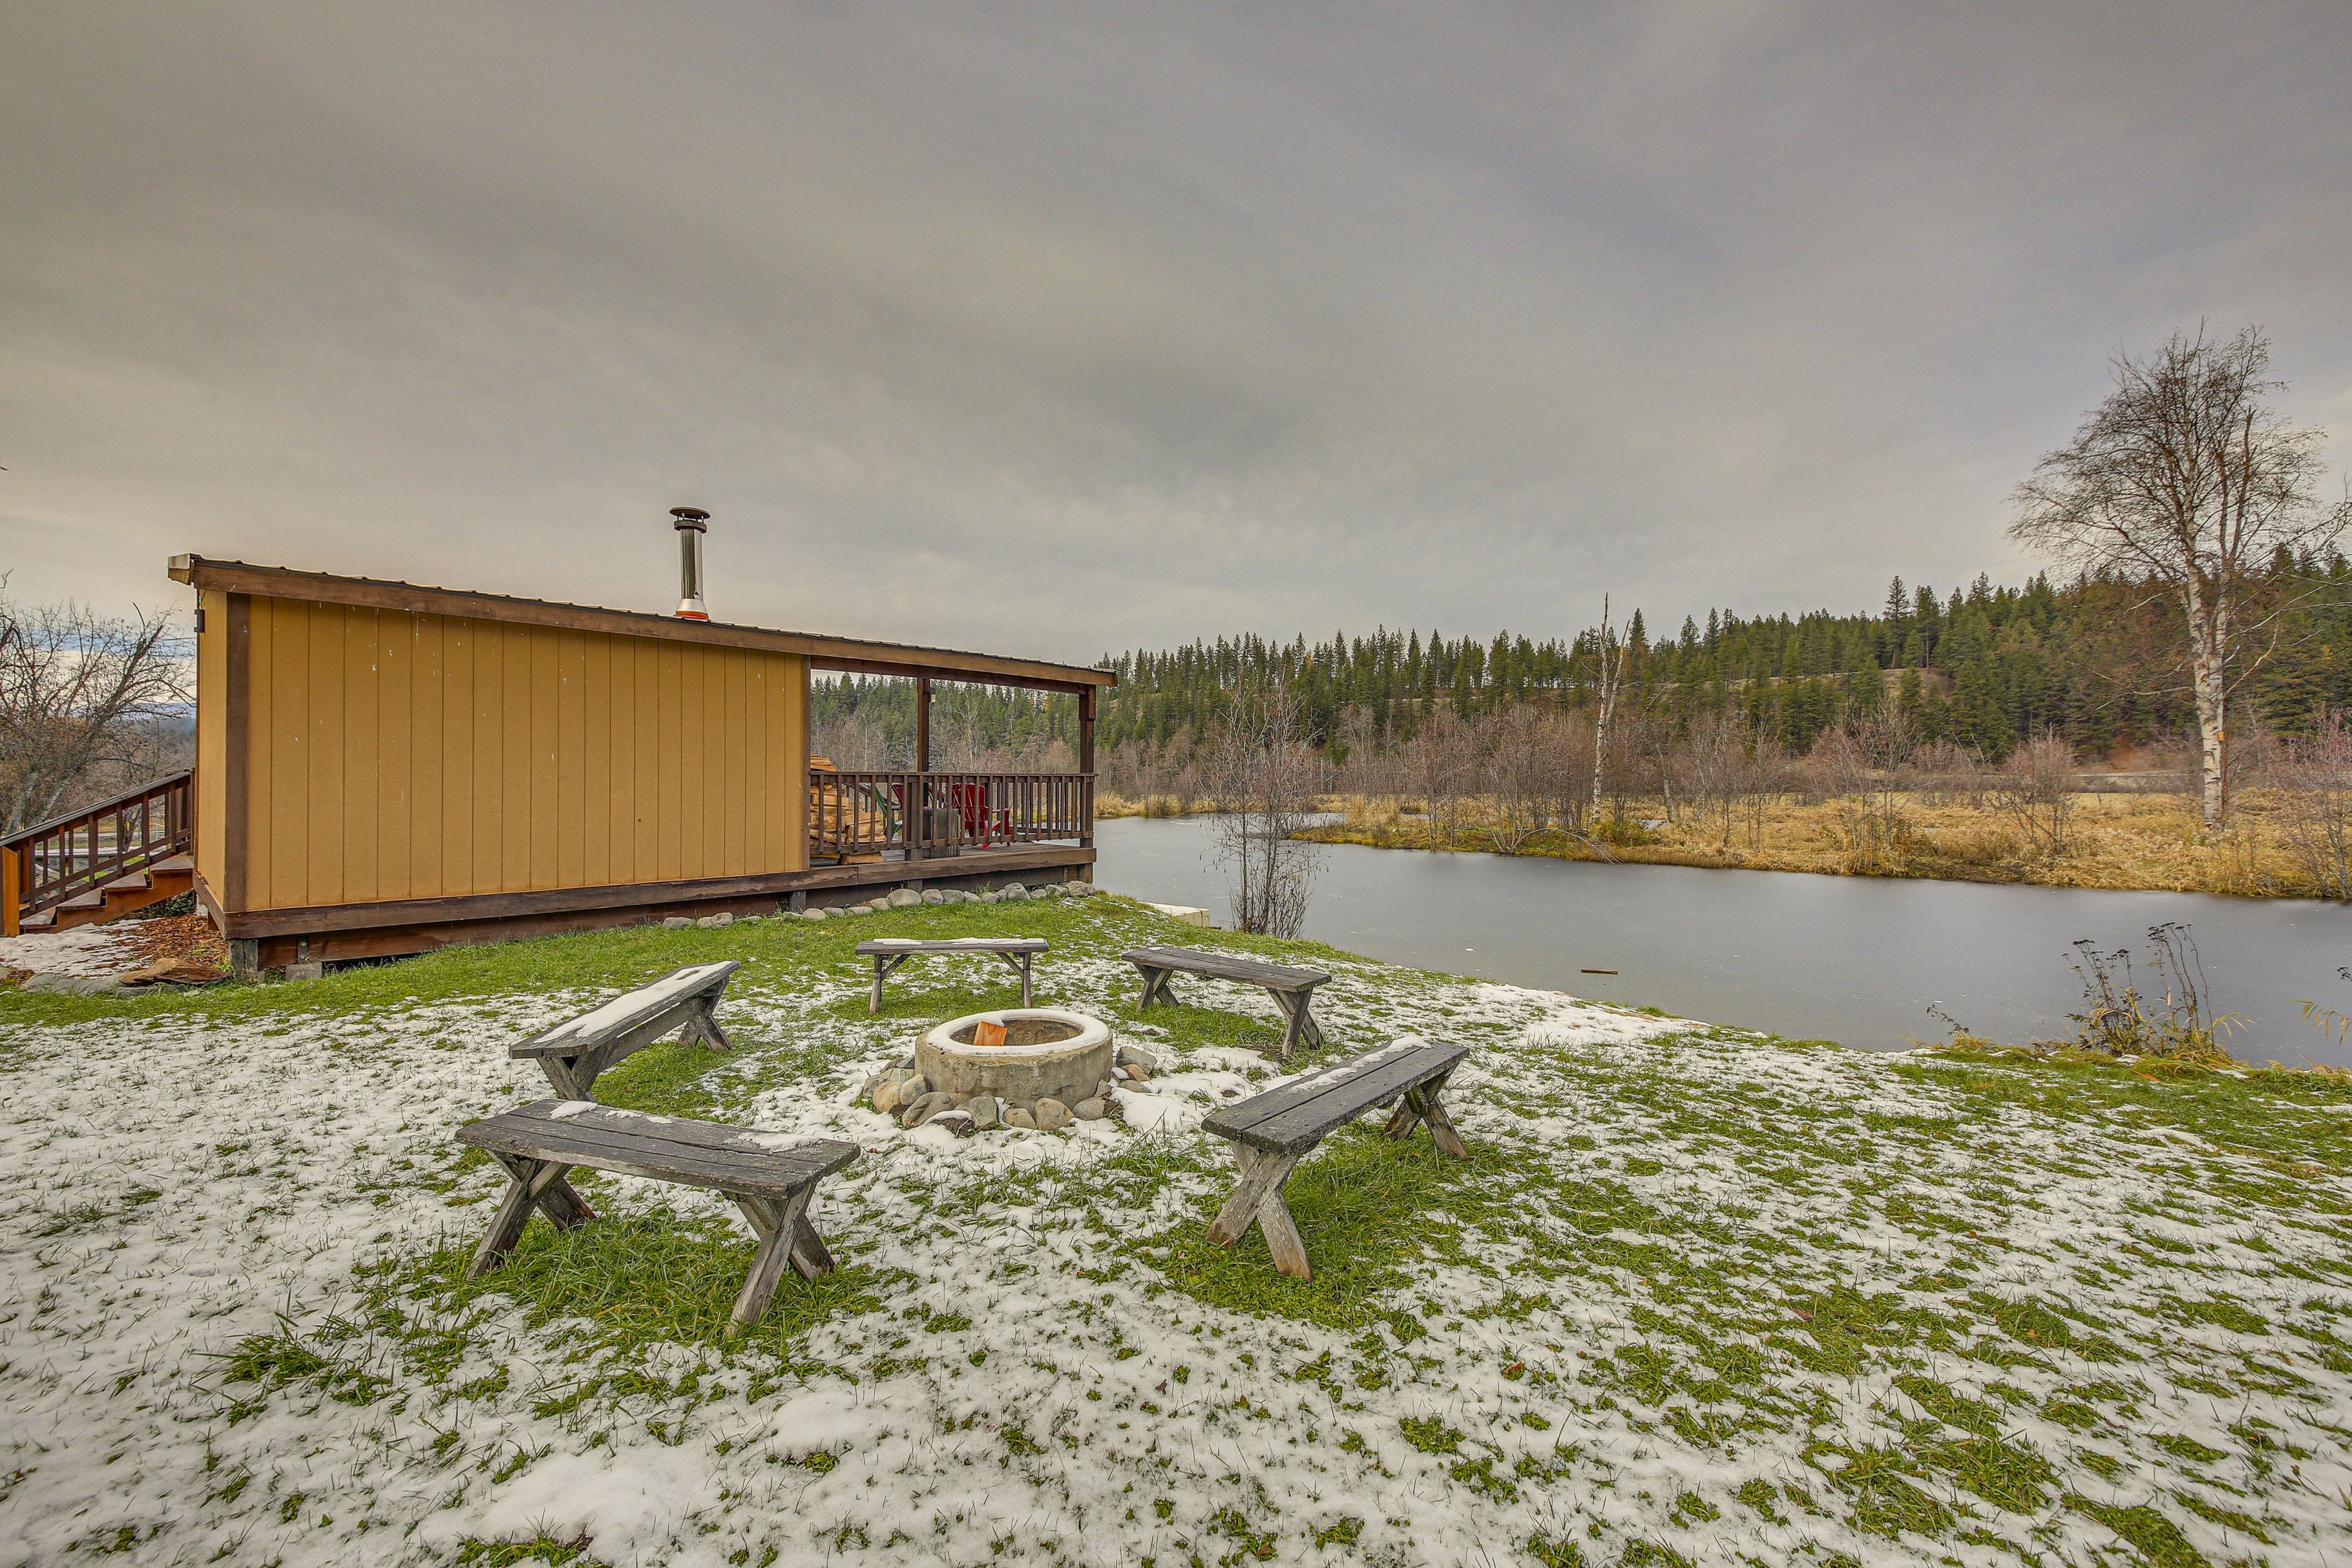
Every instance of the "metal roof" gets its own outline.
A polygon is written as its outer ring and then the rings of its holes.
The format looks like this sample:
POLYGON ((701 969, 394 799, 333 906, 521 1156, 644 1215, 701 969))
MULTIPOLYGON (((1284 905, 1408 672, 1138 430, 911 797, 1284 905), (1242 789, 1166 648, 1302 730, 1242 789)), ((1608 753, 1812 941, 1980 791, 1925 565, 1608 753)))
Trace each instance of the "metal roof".
POLYGON ((1117 685, 1117 674, 1103 669, 671 616, 216 559, 180 554, 168 562, 172 579, 198 588, 261 596, 551 626, 614 634, 719 644, 803 655, 814 667, 887 675, 923 675, 948 680, 1072 692, 1117 685))

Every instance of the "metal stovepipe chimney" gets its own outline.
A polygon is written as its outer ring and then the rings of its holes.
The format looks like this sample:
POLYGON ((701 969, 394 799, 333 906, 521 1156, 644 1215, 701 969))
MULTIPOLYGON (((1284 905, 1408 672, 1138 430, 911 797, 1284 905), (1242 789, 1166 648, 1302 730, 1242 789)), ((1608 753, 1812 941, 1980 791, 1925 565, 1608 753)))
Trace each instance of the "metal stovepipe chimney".
POLYGON ((708 528, 709 513, 698 508, 682 506, 670 510, 680 539, 682 598, 675 615, 681 618, 707 621, 709 617, 703 596, 702 545, 708 528))

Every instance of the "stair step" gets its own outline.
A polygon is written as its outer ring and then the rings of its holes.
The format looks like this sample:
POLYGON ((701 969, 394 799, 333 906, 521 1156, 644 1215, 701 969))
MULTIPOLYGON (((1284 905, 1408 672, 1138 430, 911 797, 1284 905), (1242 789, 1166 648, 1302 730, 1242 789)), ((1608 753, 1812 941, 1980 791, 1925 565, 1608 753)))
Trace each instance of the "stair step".
POLYGON ((104 899, 102 892, 93 891, 77 896, 67 901, 58 907, 67 910, 76 910, 100 908, 103 906, 104 899))
POLYGON ((192 855, 179 854, 162 861, 152 862, 147 869, 151 872, 189 872, 194 870, 194 864, 192 855))
POLYGON ((105 884, 100 893, 144 891, 152 885, 150 878, 146 874, 134 873, 105 884))
POLYGON ((56 910, 45 910, 37 915, 26 917, 20 923, 20 928, 24 930, 47 929, 56 925, 57 917, 56 910))

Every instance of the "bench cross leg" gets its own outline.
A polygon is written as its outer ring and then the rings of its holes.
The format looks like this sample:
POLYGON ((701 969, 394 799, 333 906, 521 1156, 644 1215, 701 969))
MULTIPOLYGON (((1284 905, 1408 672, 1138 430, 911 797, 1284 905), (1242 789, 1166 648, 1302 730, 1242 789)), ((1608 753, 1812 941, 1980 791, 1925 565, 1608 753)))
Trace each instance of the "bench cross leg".
POLYGON ((602 1070, 605 1053, 600 1049, 572 1057, 545 1056, 539 1059, 545 1075, 558 1096, 568 1101, 591 1100, 593 1082, 602 1070))
POLYGON ((715 991, 705 993, 698 998, 694 1009, 686 1019, 678 1038, 683 1041, 698 1038, 709 1049, 723 1052, 732 1052, 731 1043, 718 1022, 714 1012, 719 996, 715 991))
POLYGON ((467 1279, 479 1279, 493 1271, 519 1241, 533 1208, 539 1208, 560 1228, 572 1228, 594 1218, 593 1213, 565 1179, 571 1166, 519 1155, 495 1154, 511 1177, 486 1236, 467 1266, 467 1279))
POLYGON ((1235 1188, 1208 1229, 1208 1239, 1218 1246, 1231 1246, 1244 1236, 1254 1222, 1261 1228, 1278 1271, 1302 1279, 1312 1278, 1307 1254, 1283 1196, 1283 1184, 1307 1149, 1276 1154, 1236 1144, 1235 1152, 1242 1174, 1235 1188))
POLYGON ((875 957, 875 972, 869 1006, 869 1016, 878 1015, 883 995, 884 982, 887 977, 907 962, 911 954, 885 955, 877 954, 875 957))
POLYGON ((1286 1059, 1302 1041, 1309 1050, 1319 1049, 1322 1043, 1321 1031, 1311 1017, 1311 990, 1290 991, 1269 988, 1268 993, 1285 1016, 1286 1022, 1281 1054, 1286 1059))
POLYGON ((1024 1009, 1032 1006, 1032 981, 1031 955, 1025 952, 1019 954, 999 952, 997 956, 1001 957, 1019 975, 1021 981, 1021 1004, 1024 1009))
POLYGON ((1172 971, 1165 968, 1146 967, 1140 967, 1143 977, 1143 988, 1135 1011, 1139 1015, 1158 1002, 1176 1004, 1178 999, 1171 985, 1172 971))
POLYGON ((1468 1158, 1468 1151, 1442 1103, 1442 1092, 1451 1071, 1402 1092, 1395 1110, 1383 1129, 1388 1138, 1400 1140, 1409 1136, 1419 1124, 1427 1122, 1434 1143, 1442 1153, 1455 1158, 1468 1158))
POLYGON ((818 1184, 814 1178, 794 1188, 782 1200, 730 1194, 761 1233, 761 1241, 751 1270, 730 1312, 727 1337, 733 1338, 755 1325, 766 1311, 788 1263, 808 1278, 824 1270, 813 1265, 811 1255, 823 1256, 827 1268, 832 1261, 807 1224, 806 1212, 818 1184))
MULTIPOLYGON (((815 1231, 809 1215, 814 1208, 814 1195, 803 1207, 790 1247, 792 1266, 804 1278, 813 1280, 835 1269, 835 1260, 815 1231)), ((771 1237, 777 1224, 778 1204, 773 1200, 744 1195, 730 1195, 763 1242, 771 1237)))

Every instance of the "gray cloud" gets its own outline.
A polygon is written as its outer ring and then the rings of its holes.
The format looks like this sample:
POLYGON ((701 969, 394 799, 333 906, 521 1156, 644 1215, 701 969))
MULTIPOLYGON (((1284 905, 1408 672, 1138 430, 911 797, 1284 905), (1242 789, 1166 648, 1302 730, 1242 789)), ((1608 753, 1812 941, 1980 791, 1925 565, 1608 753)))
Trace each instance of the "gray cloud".
POLYGON ((262 6, 19 5, 0 20, 0 526, 16 592, 121 603, 165 598, 162 558, 176 549, 657 610, 674 599, 668 505, 711 508, 714 610, 729 618, 1068 657, 1240 627, 1563 631, 1591 617, 1603 589, 1659 613, 1873 604, 1891 571, 1941 581, 2026 570, 2001 538, 2007 488, 2103 390, 2103 355, 2197 322, 2267 324, 2298 415, 2352 435, 2352 308, 2342 287, 2352 141, 2352 26, 2339 5, 1840 6, 1720 3, 1582 7, 262 6))

